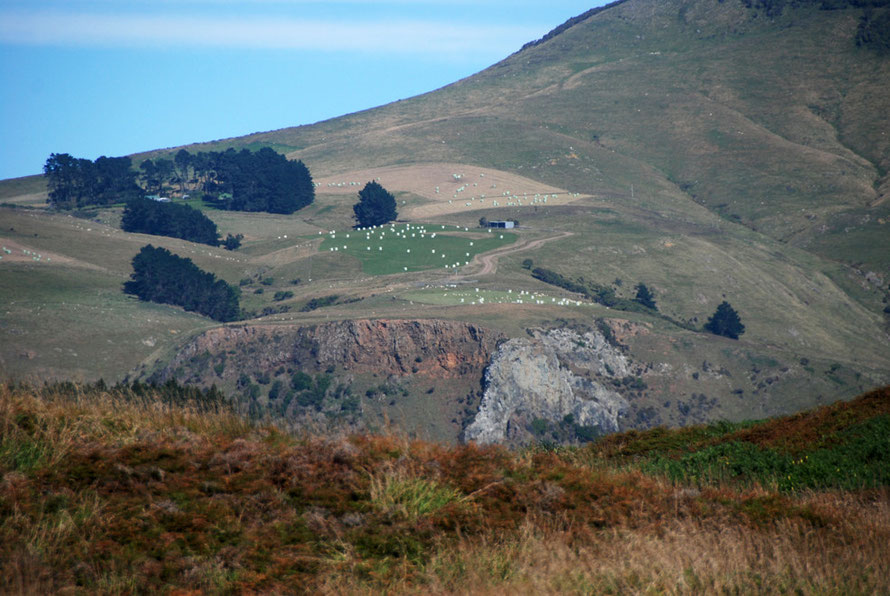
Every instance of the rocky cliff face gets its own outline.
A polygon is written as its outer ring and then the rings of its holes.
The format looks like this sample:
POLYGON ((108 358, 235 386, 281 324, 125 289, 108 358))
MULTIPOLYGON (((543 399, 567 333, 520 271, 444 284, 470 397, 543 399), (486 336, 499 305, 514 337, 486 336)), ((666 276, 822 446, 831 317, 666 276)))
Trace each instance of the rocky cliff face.
POLYGON ((261 418, 270 418, 291 429, 310 429, 316 432, 365 431, 375 432, 392 427, 425 439, 454 442, 478 406, 484 370, 502 334, 470 323, 435 320, 347 320, 308 326, 288 325, 233 325, 210 330, 190 340, 169 363, 151 373, 149 380, 163 382, 173 377, 183 382, 217 386, 236 399, 236 404, 244 413, 261 418))
POLYGON ((331 424, 365 430, 377 428, 381 421, 408 429, 423 427, 423 435, 437 439, 518 444, 544 440, 557 442, 587 440, 597 435, 616 431, 629 405, 617 391, 633 369, 627 357, 598 331, 563 329, 529 330, 530 337, 509 340, 497 332, 468 323, 433 320, 351 320, 308 326, 280 325, 236 325, 212 329, 191 340, 153 379, 163 381, 171 378, 208 385, 215 384, 241 397, 244 410, 261 416, 270 415, 294 425, 310 424, 317 428, 331 424))
POLYGON ((625 356, 596 331, 581 333, 568 329, 554 329, 549 331, 537 330, 532 332, 532 337, 512 339, 500 345, 494 355, 485 375, 485 390, 478 413, 473 421, 465 430, 464 438, 482 443, 528 443, 555 429, 585 433, 584 437, 618 431, 620 418, 626 412, 628 404, 619 394, 600 381, 588 376, 624 379, 629 373, 629 364, 625 356))
POLYGON ((386 376, 418 375, 436 378, 456 378, 475 374, 480 377, 501 334, 472 324, 434 320, 347 320, 308 326, 279 325, 267 326, 230 326, 213 329, 200 335, 179 351, 162 373, 162 381, 174 375, 180 367, 187 367, 203 354, 226 354, 227 365, 219 376, 223 378, 235 378, 245 371, 270 370, 283 366, 315 371, 338 367, 353 373, 373 373, 386 376))
POLYGON ((324 433, 333 428, 377 432, 391 427, 437 441, 468 440, 516 445, 537 441, 556 443, 587 441, 600 434, 633 428, 703 423, 717 419, 733 420, 792 412, 801 394, 815 394, 817 400, 832 401, 840 386, 859 390, 866 381, 857 371, 832 361, 816 362, 777 352, 768 358, 751 352, 743 343, 691 332, 669 335, 656 333, 647 325, 619 319, 595 320, 593 329, 582 322, 560 322, 561 328, 529 330, 527 337, 509 339, 496 331, 469 323, 437 320, 347 320, 314 325, 234 325, 212 329, 190 340, 168 364, 140 376, 162 382, 174 377, 182 382, 215 385, 235 397, 247 413, 324 433))
POLYGON ((452 378, 481 373, 500 334, 472 324, 433 320, 418 321, 360 320, 321 325, 315 328, 313 338, 318 346, 317 360, 321 366, 335 365, 360 372, 379 371, 397 375, 417 374, 440 378, 452 378))

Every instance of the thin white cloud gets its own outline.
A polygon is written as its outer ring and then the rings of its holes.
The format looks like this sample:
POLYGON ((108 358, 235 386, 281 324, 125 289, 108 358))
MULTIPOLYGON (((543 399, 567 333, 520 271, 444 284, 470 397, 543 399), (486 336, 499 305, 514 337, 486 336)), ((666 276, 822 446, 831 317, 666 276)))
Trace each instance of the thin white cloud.
POLYGON ((0 43, 19 45, 102 47, 210 47, 252 49, 271 49, 393 53, 464 54, 482 51, 500 53, 511 51, 540 33, 534 28, 521 26, 501 26, 489 24, 461 24, 424 21, 352 22, 277 18, 211 17, 67 13, 54 12, 0 12, 0 43))

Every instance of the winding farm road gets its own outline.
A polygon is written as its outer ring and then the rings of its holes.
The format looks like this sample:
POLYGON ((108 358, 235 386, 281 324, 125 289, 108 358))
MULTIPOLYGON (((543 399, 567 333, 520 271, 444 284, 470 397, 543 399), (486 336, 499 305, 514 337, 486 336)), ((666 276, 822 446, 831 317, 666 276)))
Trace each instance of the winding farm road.
MULTIPOLYGON (((535 249, 549 242, 566 238, 573 235, 573 232, 563 231, 557 235, 528 242, 521 242, 483 254, 477 254, 473 260, 473 265, 482 264, 482 269, 470 275, 474 276, 482 276, 496 273, 497 269, 497 262, 500 257, 506 255, 527 250, 535 249)), ((457 276, 460 277, 468 277, 470 274, 457 276)))

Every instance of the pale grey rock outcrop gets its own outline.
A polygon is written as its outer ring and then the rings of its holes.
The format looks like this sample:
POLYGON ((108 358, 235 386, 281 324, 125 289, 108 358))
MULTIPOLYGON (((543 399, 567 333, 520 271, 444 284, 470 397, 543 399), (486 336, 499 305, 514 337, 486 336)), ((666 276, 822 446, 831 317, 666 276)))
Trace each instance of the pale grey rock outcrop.
POLYGON ((603 385, 577 373, 585 371, 601 376, 621 378, 629 374, 629 363, 623 354, 608 343, 602 335, 594 331, 581 334, 569 329, 532 331, 533 338, 516 338, 501 344, 493 356, 485 375, 485 391, 476 417, 465 430, 464 440, 482 443, 504 442, 512 434, 510 425, 541 418, 557 424, 570 414, 575 423, 582 426, 598 427, 601 432, 616 432, 619 428, 619 420, 629 405, 619 394, 603 385))

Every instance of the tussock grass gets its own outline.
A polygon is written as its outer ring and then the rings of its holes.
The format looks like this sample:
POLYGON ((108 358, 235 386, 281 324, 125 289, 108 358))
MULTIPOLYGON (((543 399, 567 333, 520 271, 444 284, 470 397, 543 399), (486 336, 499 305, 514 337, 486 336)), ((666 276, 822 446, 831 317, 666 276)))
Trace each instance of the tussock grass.
POLYGON ((386 469, 370 476, 370 500, 375 508, 390 515, 411 521, 415 521, 424 516, 435 513, 450 504, 462 502, 461 495, 457 490, 440 484, 434 480, 421 477, 405 470, 386 469))
MULTIPOLYGON (((708 482, 650 472, 615 447, 643 440, 638 433, 608 440, 592 448, 530 449, 518 452, 473 445, 449 447, 396 436, 296 437, 239 419, 224 403, 180 387, 110 387, 64 384, 37 388, 21 385, 0 385, 0 591, 15 593, 118 593, 188 591, 199 593, 522 593, 878 593, 890 591, 890 492, 884 483, 873 488, 788 490, 762 483, 713 478, 708 482)), ((857 425, 871 419, 860 410, 880 411, 871 395, 840 411, 857 425)), ((698 440, 716 444, 743 431, 732 425, 698 431, 698 440)), ((655 449, 663 457, 680 446, 662 433, 655 449)), ((826 410, 813 415, 828 425, 832 415, 826 410)), ((850 424, 835 424, 842 434, 850 424)), ((636 457, 655 456, 638 449, 636 457)))
MULTIPOLYGON (((889 567, 885 564, 888 511, 885 504, 874 514, 883 528, 861 537, 861 548, 854 551, 835 538, 824 535, 811 536, 809 527, 796 523, 781 523, 767 531, 753 532, 747 527, 676 520, 658 533, 618 530, 603 532, 580 545, 573 536, 538 523, 526 523, 512 540, 466 542, 434 559, 425 570, 430 593, 601 593, 622 594, 645 593, 684 594, 711 593, 870 593, 882 586, 889 567)), ((855 509, 868 505, 847 500, 844 505, 855 509)))

